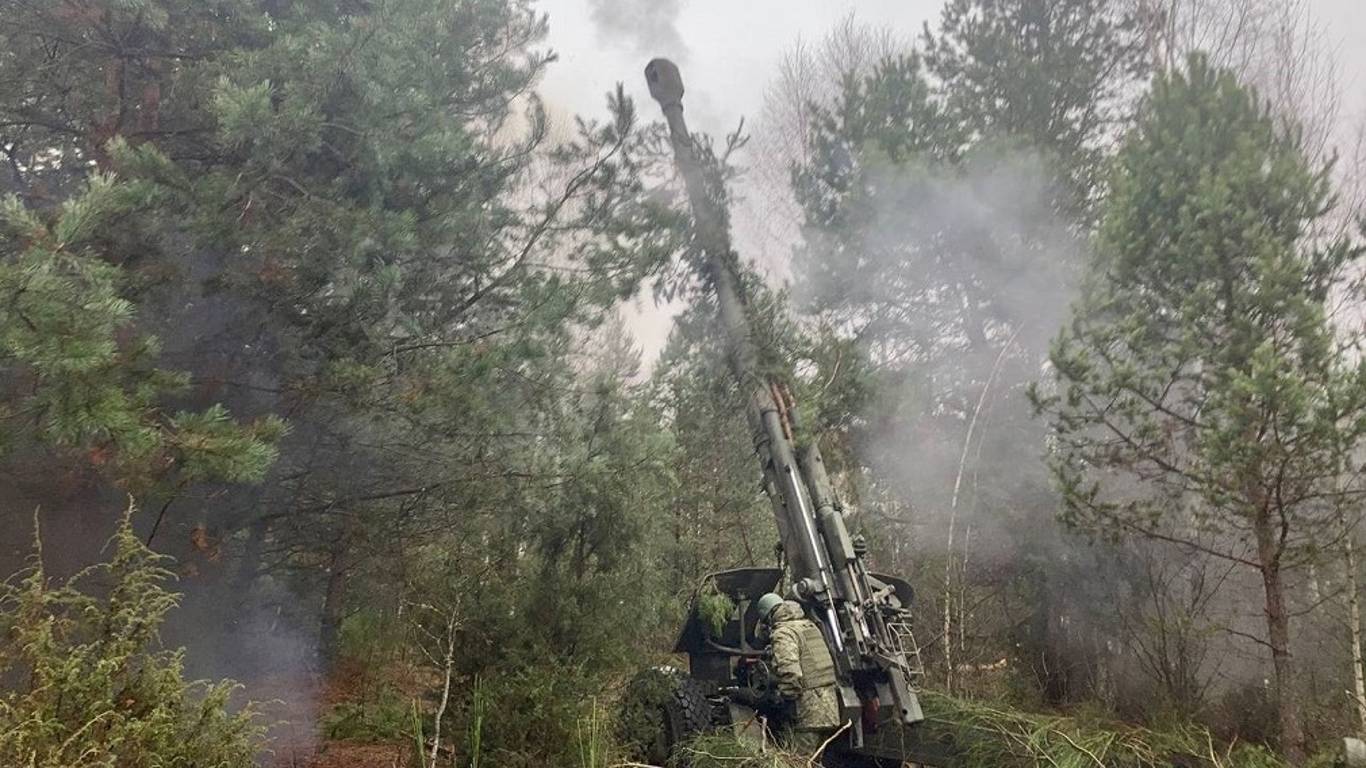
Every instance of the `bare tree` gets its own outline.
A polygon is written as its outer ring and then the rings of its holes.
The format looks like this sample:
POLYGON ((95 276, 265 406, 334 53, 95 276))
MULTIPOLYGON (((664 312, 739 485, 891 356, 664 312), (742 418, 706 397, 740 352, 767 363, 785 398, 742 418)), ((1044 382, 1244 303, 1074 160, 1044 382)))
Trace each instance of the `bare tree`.
POLYGON ((1118 600, 1116 607, 1120 625, 1124 631, 1124 646, 1140 672, 1159 688, 1167 705, 1186 716, 1193 716, 1200 711, 1219 670, 1219 657, 1211 658, 1211 640, 1219 630, 1213 604, 1232 572, 1232 567, 1200 552, 1176 551, 1161 542, 1137 542, 1129 549, 1135 578, 1133 600, 1118 600))
POLYGON ((794 166, 808 161, 814 108, 832 105, 846 80, 863 76, 881 59, 911 50, 911 44, 887 28, 863 23, 851 12, 832 28, 823 39, 815 42, 799 39, 781 57, 777 75, 770 84, 751 140, 748 172, 742 179, 743 191, 736 203, 733 220, 743 252, 754 255, 769 270, 786 271, 790 248, 797 242, 803 215, 792 191, 791 174, 794 166))
POLYGON ((411 600, 405 602, 416 645, 427 661, 440 675, 442 681, 440 697, 433 715, 433 729, 427 744, 428 753, 421 756, 423 768, 437 768, 442 752, 442 725, 449 707, 456 669, 457 651, 460 645, 460 632, 464 624, 465 612, 462 597, 472 580, 455 577, 449 580, 445 595, 425 600, 411 600))
POLYGON ((1316 15, 1309 0, 1134 0, 1135 15, 1143 26, 1151 65, 1164 70, 1180 63, 1189 51, 1205 51, 1211 62, 1236 72, 1243 81, 1253 86, 1282 115, 1299 123, 1304 132, 1306 153, 1316 161, 1325 159, 1335 151, 1342 120, 1340 75, 1335 46, 1325 25, 1316 15))

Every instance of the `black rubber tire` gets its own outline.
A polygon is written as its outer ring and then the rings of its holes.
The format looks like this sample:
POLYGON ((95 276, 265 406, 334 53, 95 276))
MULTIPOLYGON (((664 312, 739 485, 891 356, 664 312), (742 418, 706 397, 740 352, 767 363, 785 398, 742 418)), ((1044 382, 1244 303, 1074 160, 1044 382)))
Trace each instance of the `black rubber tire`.
POLYGON ((638 673, 627 686, 618 721, 620 739, 633 753, 636 760, 654 765, 668 765, 680 745, 713 728, 712 708, 703 685, 680 670, 670 667, 653 667, 638 673))

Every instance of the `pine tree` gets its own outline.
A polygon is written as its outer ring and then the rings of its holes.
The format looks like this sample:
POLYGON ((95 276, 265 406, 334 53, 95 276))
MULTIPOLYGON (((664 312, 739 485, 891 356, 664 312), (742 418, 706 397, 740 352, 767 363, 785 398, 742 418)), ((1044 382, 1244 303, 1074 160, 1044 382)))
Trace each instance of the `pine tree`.
POLYGON ((1006 138, 1048 158, 1068 184, 1069 196, 1060 196, 1058 202, 1066 210, 1081 212, 1096 199, 1103 159, 1103 143, 1123 116, 1126 94, 1143 68, 1144 61, 1136 26, 1126 6, 1114 0, 950 0, 942 10, 937 31, 927 23, 922 37, 927 67, 946 97, 948 109, 969 136, 1006 138))
POLYGON ((108 175, 94 175, 83 191, 50 210, 34 210, 12 195, 0 205, 0 292, 9 298, 0 308, 0 371, 10 393, 0 405, 7 441, 16 449, 29 438, 82 454, 131 490, 147 491, 173 477, 179 482, 217 481, 258 482, 276 457, 276 443, 285 429, 282 421, 269 416, 246 426, 233 423, 218 404, 199 412, 164 413, 159 405, 169 396, 187 389, 186 376, 156 367, 159 345, 155 336, 127 333, 136 321, 136 305, 125 297, 127 274, 110 261, 122 217, 144 215, 156 198, 144 185, 122 183, 108 175))
MULTIPOLYGON (((97 174, 114 174, 124 207, 103 217, 81 255, 110 303, 96 330, 127 345, 82 380, 100 384, 97 416, 118 424, 90 426, 85 401, 63 401, 90 442, 116 438, 154 469, 176 468, 145 497, 145 506, 160 510, 157 546, 184 547, 194 516, 208 521, 236 568, 236 595, 267 570, 298 574, 299 606, 322 605, 322 636, 335 639, 350 584, 394 555, 409 531, 454 525, 447 511, 462 508, 475 520, 531 472, 526 443, 556 399, 546 394, 572 364, 573 340, 590 330, 673 250, 647 208, 638 168, 648 143, 628 99, 616 94, 606 123, 582 122, 570 138, 554 148, 534 86, 552 56, 540 48, 547 19, 524 0, 319 2, 142 0, 115 4, 0 4, 0 144, 12 160, 6 180, 27 210, 47 222, 97 174), (223 489, 213 482, 265 479, 259 490, 223 489), (288 414, 291 434, 275 444, 282 414, 288 414), (255 420, 235 427, 227 412, 255 420), (149 376, 159 366, 185 372, 149 376)), ((0 369, 8 409, 30 415, 25 367, 0 369)), ((36 450, 15 452, 15 461, 49 462, 36 450)), ((90 450, 90 458, 112 465, 108 450, 90 450)), ((76 385, 74 376, 49 376, 46 383, 76 385)), ((39 252, 14 239, 13 252, 39 252)))
POLYGON ((1085 292, 1050 353, 1057 383, 1035 391, 1036 402, 1052 426, 1050 466, 1064 497, 1066 522, 1107 537, 1145 536, 1223 559, 1256 575, 1264 597, 1265 641, 1273 663, 1283 750, 1297 764, 1304 758, 1304 736, 1295 689, 1290 573, 1313 562, 1340 530, 1339 504, 1359 496, 1353 452, 1366 429, 1366 371, 1345 354, 1328 316, 1328 298, 1336 282, 1362 255, 1347 239, 1320 234, 1333 202, 1328 170, 1308 163, 1296 130, 1280 128, 1272 114, 1232 75, 1193 55, 1184 70, 1159 76, 1119 154, 1085 292))

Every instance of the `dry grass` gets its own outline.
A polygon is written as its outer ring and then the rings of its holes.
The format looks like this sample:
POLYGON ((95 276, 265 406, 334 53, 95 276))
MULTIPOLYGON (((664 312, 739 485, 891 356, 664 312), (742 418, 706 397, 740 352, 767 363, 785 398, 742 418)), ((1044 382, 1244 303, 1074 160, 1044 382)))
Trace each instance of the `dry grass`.
POLYGON ((807 768, 810 764, 808 757, 780 751, 771 745, 762 750, 752 745, 740 742, 728 735, 715 735, 698 738, 685 748, 679 764, 685 764, 692 768, 807 768))
POLYGON ((966 701, 930 692, 921 695, 930 728, 951 734, 963 753, 962 768, 1144 768, 1285 768, 1285 763, 1267 750, 1253 745, 1218 745, 1205 730, 1193 726, 1174 730, 1156 731, 1103 720, 1030 713, 966 701))
MULTIPOLYGON (((1266 749, 1248 744, 1223 745, 1215 743, 1206 731, 1195 726, 1158 731, 1091 717, 1029 713, 926 692, 921 695, 928 719, 924 726, 933 738, 950 736, 961 752, 953 768, 1288 768, 1284 762, 1266 749)), ((817 764, 810 756, 787 753, 770 747, 763 750, 719 734, 699 739, 688 746, 681 763, 694 768, 810 768, 817 764)))

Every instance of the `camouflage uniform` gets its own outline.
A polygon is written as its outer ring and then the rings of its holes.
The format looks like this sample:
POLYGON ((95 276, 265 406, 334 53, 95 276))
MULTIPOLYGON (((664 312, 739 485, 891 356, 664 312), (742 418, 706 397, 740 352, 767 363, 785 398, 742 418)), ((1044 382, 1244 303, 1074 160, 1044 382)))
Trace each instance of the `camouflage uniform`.
POLYGON ((798 603, 787 601, 775 608, 770 619, 770 634, 774 676, 777 689, 785 699, 795 703, 795 714, 790 724, 792 732, 789 741, 792 747, 813 752, 840 723, 837 683, 833 661, 820 628, 806 617, 798 603))

